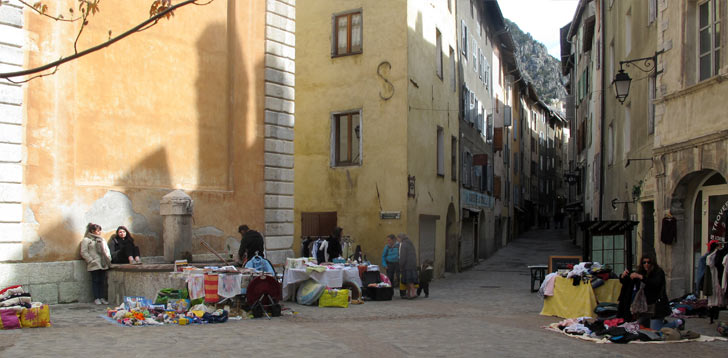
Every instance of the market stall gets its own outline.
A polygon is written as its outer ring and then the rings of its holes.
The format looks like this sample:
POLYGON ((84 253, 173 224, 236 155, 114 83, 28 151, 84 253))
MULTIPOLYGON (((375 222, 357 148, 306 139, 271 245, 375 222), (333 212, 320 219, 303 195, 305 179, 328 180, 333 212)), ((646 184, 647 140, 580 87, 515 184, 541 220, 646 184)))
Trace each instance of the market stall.
POLYGON ((616 303, 621 289, 621 284, 618 279, 612 279, 606 280, 602 286, 593 289, 591 281, 587 281, 580 279, 577 285, 573 285, 575 280, 556 275, 553 284, 553 296, 545 296, 544 301, 543 308, 540 314, 548 316, 556 316, 564 318, 591 317, 595 317, 595 309, 599 302, 605 302, 616 303))
POLYGON ((327 287, 334 288, 342 288, 345 282, 350 282, 360 287, 362 286, 359 269, 356 265, 338 264, 332 264, 330 265, 305 265, 300 267, 287 269, 284 276, 282 286, 282 292, 283 300, 291 300, 295 295, 298 284, 307 280, 312 279, 327 287))

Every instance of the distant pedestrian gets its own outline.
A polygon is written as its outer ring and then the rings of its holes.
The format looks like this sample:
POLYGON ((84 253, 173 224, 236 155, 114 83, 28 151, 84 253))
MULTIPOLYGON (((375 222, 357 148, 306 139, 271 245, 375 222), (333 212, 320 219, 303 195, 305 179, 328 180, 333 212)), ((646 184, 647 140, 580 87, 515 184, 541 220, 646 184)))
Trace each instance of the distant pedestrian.
POLYGON ((386 274, 390 281, 393 287, 399 286, 399 276, 400 272, 399 267, 399 245, 396 240, 396 237, 393 233, 386 236, 386 242, 382 253, 381 266, 386 270, 386 274))
POLYGON ((397 237, 400 244, 399 250, 400 256, 399 261, 401 273, 401 281, 406 287, 406 294, 405 298, 410 299, 417 297, 415 286, 418 282, 417 265, 417 261, 416 252, 413 244, 407 235, 401 232, 397 237))
POLYGON ((419 287, 416 289, 418 298, 423 290, 425 294, 425 298, 429 297, 429 284, 433 278, 433 264, 431 260, 425 260, 419 269, 419 287))
POLYGON ((81 256, 87 263, 87 271, 91 272, 92 284, 92 289, 94 297, 94 303, 98 305, 103 304, 107 304, 105 288, 106 284, 106 271, 110 268, 111 262, 110 252, 106 242, 100 235, 102 229, 100 225, 89 223, 81 243, 80 252, 81 256))
POLYGON ((256 255, 265 258, 264 247, 265 245, 263 236, 257 231, 251 229, 246 225, 240 225, 238 230, 242 237, 240 246, 238 252, 238 256, 243 266, 245 263, 256 255))

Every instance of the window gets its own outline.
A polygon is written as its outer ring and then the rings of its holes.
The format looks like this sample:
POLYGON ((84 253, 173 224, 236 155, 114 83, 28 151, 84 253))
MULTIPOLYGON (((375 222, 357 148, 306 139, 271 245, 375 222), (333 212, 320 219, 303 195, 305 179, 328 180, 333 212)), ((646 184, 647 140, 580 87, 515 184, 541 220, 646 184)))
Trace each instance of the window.
POLYGON ((464 60, 467 61, 468 55, 468 29, 464 21, 465 20, 461 20, 461 41, 462 39, 461 47, 461 51, 464 56, 463 57, 464 60))
POLYGON ((648 25, 650 25, 656 20, 657 6, 657 0, 648 0, 648 25))
POLYGON ((476 52, 477 46, 477 42, 475 38, 474 38, 472 42, 472 50, 473 55, 472 57, 473 65, 473 69, 476 73, 477 71, 477 50, 476 52))
POLYGON ((457 154, 458 150, 457 145, 457 139, 454 135, 451 138, 451 179, 454 181, 458 180, 457 179, 457 154))
POLYGON ((450 58, 451 80, 451 88, 454 93, 456 90, 457 81, 456 74, 456 69, 455 54, 454 50, 451 46, 449 49, 450 58))
POLYGON ((710 0, 699 4, 698 14, 699 20, 699 50, 698 54, 699 60, 699 80, 701 81, 718 74, 720 62, 720 28, 719 5, 717 0, 710 0))
POLYGON ((649 77, 648 86, 648 92, 649 90, 648 97, 649 101, 648 102, 648 134, 654 134, 655 109, 654 101, 656 97, 656 77, 649 77))
POLYGON ((481 80, 481 82, 485 82, 483 80, 483 65, 484 67, 483 60, 484 58, 481 49, 478 49, 478 67, 479 65, 478 72, 479 77, 481 80))
POLYGON ((345 166, 360 165, 361 161, 361 137, 362 133, 361 128, 361 116, 359 111, 354 112, 340 113, 332 115, 332 166, 345 166))
POLYGON ((624 116, 623 131, 623 141, 624 139, 623 148, 623 157, 626 158, 631 148, 631 110, 629 106, 625 106, 624 116))
POLYGON ((334 32, 333 37, 332 56, 338 56, 362 53, 362 16, 361 11, 346 13, 347 14, 334 15, 333 19, 334 25, 333 23, 334 32))
POLYGON ((613 165, 614 163, 614 129, 612 124, 610 124, 608 128, 607 152, 608 160, 608 165, 613 165))
POLYGON ((445 172, 444 171, 445 162, 444 155, 445 157, 444 148, 444 131, 442 127, 438 126, 437 129, 437 176, 444 176, 445 172))
POLYGON ((624 43, 625 55, 629 55, 631 53, 632 37, 632 26, 631 7, 627 12, 625 18, 624 43))
POLYGON ((620 272, 624 270, 626 253, 625 248, 625 236, 621 234, 614 235, 608 234, 601 234, 595 233, 592 237, 592 247, 591 254, 592 261, 611 267, 613 272, 620 272))
POLYGON ((462 185, 467 188, 471 188, 472 170, 472 155, 467 151, 463 153, 463 171, 461 176, 462 180, 462 185))
POLYGON ((446 0, 448 9, 449 12, 452 13, 452 0, 446 0))
POLYGON ((436 49, 435 60, 436 74, 442 81, 443 77, 443 58, 442 54, 443 50, 442 45, 442 39, 441 32, 436 28, 436 49))

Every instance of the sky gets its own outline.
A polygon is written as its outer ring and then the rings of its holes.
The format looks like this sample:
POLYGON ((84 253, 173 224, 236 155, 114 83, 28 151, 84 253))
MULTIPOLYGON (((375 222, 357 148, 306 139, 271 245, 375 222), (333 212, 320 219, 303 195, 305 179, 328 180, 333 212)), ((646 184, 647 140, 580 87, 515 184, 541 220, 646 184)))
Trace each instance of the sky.
POLYGON ((572 20, 574 13, 580 0, 499 0, 498 3, 501 9, 503 16, 516 23, 523 32, 530 33, 532 37, 546 46, 550 54, 560 60, 560 28, 564 26, 572 20))

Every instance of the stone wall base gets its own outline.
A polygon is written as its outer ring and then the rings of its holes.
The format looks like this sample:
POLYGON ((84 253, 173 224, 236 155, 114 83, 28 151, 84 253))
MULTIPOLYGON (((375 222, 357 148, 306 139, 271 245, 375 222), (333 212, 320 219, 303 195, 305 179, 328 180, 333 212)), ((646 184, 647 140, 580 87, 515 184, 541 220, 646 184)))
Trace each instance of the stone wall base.
POLYGON ((0 289, 14 285, 22 285, 26 291, 30 293, 33 301, 49 304, 80 302, 91 302, 93 298, 91 287, 91 275, 86 269, 86 262, 81 260, 37 263, 8 263, 0 264, 0 289))

